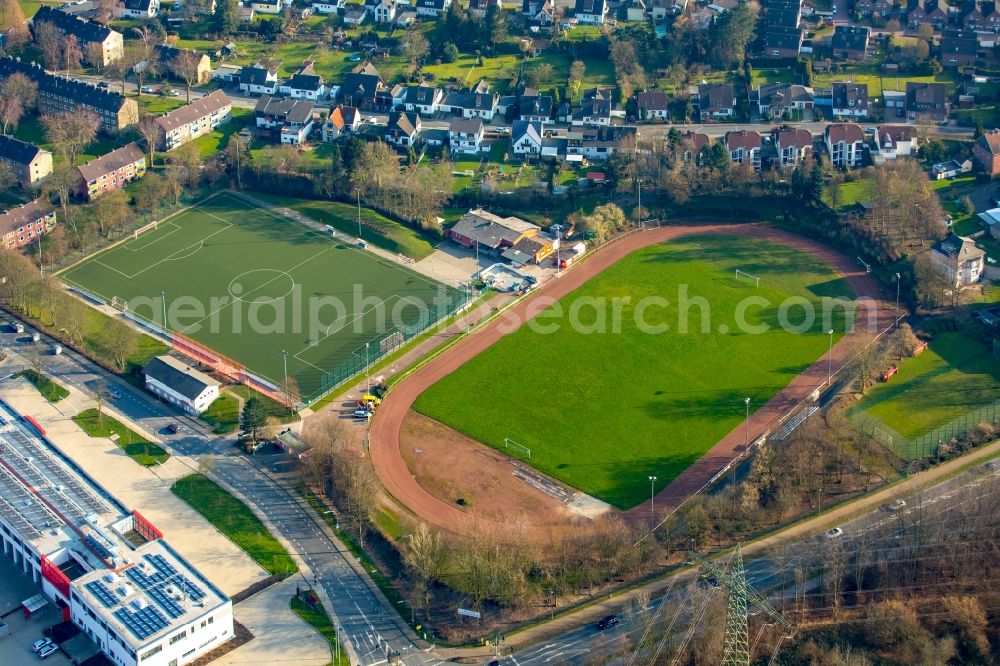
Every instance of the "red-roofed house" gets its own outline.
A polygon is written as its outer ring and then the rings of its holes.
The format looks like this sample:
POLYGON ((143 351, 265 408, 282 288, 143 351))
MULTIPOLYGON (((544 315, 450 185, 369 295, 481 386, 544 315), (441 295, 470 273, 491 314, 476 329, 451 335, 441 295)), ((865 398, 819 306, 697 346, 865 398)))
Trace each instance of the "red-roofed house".
POLYGON ((777 150, 780 166, 784 168, 794 167, 808 155, 812 152, 813 144, 812 134, 808 130, 802 129, 788 128, 779 130, 775 133, 774 142, 777 150))
POLYGON ((1000 175, 1000 130, 995 129, 986 133, 975 142, 973 149, 973 154, 977 163, 984 171, 992 176, 1000 175))
POLYGON ((824 138, 826 146, 830 155, 832 166, 838 168, 855 167, 860 165, 863 157, 863 149, 865 138, 864 133, 858 125, 850 123, 827 125, 824 138))
POLYGON ((725 136, 725 141, 731 160, 735 163, 748 165, 759 171, 761 166, 761 156, 762 138, 757 131, 739 130, 728 132, 725 136))

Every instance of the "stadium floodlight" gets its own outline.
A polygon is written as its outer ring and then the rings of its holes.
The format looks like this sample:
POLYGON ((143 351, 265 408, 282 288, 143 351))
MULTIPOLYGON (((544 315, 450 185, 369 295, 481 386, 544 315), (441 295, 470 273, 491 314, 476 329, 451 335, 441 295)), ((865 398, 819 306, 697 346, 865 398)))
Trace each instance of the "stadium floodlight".
POLYGON ((749 406, 751 401, 751 397, 746 397, 744 400, 746 408, 745 429, 745 444, 744 457, 749 449, 749 406))
POLYGON ((657 477, 652 475, 648 477, 650 482, 651 488, 651 514, 655 516, 655 506, 654 501, 655 495, 655 484, 657 477))
POLYGON ((832 384, 832 340, 834 331, 832 328, 828 330, 829 339, 828 362, 828 389, 832 384))

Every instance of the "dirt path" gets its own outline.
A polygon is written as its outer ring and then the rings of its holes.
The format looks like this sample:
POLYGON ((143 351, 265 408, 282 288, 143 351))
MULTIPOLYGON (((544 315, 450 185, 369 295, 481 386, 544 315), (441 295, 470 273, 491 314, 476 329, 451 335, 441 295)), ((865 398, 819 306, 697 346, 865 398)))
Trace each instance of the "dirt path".
MULTIPOLYGON (((472 527, 489 528, 497 525, 488 519, 475 516, 434 496, 422 487, 409 470, 399 448, 402 423, 415 400, 422 392, 543 310, 551 300, 563 297, 630 253, 648 245, 688 236, 709 234, 748 236, 780 243, 809 253, 828 264, 850 283, 857 295, 881 303, 876 285, 852 260, 817 242, 763 224, 703 224, 699 225, 664 227, 626 236, 599 249, 574 268, 552 280, 502 314, 396 384, 383 401, 372 423, 369 437, 372 462, 386 490, 398 501, 427 522, 450 531, 462 532, 472 527)), ((745 440, 744 427, 742 423, 659 493, 654 502, 658 515, 664 514, 700 488, 742 450, 745 440)), ((828 361, 826 355, 750 416, 749 429, 751 440, 771 428, 796 404, 807 397, 826 380, 828 361)), ((833 347, 833 369, 839 368, 848 355, 847 336, 833 347)), ((648 502, 625 512, 630 517, 649 519, 652 513, 648 502)), ((879 307, 876 316, 879 330, 892 321, 893 312, 879 307)))

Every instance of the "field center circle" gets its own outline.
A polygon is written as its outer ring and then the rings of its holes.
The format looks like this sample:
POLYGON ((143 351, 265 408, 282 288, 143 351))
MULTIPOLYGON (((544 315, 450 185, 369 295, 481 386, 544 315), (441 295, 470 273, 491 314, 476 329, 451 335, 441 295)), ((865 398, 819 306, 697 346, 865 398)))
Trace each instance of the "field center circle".
POLYGON ((233 278, 229 284, 227 290, 230 296, 237 301, 258 302, 262 303, 276 301, 286 297, 294 291, 295 283, 291 275, 285 271, 274 269, 265 268, 251 270, 240 274, 233 278))

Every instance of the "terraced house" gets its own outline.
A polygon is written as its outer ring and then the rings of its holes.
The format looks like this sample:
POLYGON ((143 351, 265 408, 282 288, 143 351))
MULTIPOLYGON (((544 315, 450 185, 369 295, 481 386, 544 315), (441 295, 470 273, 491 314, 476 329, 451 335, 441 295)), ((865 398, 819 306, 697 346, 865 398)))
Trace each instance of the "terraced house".
POLYGON ((146 170, 146 157, 144 152, 133 142, 95 159, 77 168, 79 178, 75 190, 76 194, 88 200, 93 199, 115 189, 122 189, 126 184, 143 176, 146 170))
POLYGON ((47 5, 42 5, 32 19, 33 27, 43 22, 50 23, 64 35, 75 37, 84 55, 85 61, 89 64, 100 67, 105 67, 123 58, 123 34, 99 23, 79 18, 47 5))
POLYGON ((23 188, 29 188, 37 184, 51 173, 53 164, 51 153, 33 144, 24 142, 6 135, 0 135, 0 161, 9 167, 23 188))
POLYGON ((212 131, 220 125, 228 122, 231 118, 231 100, 223 90, 217 90, 205 96, 160 117, 156 121, 159 128, 158 146, 160 150, 170 151, 212 131))
POLYGON ((56 222, 56 215, 53 208, 43 197, 34 201, 0 213, 0 245, 7 249, 13 249, 27 245, 55 226, 56 222))
POLYGON ((127 98, 116 92, 100 89, 88 83, 65 78, 46 72, 41 66, 31 63, 26 63, 7 57, 0 59, 0 78, 5 78, 16 72, 21 72, 36 82, 39 90, 38 109, 40 113, 72 112, 81 108, 93 112, 100 118, 100 130, 111 135, 132 126, 138 119, 138 105, 134 99, 127 98))

